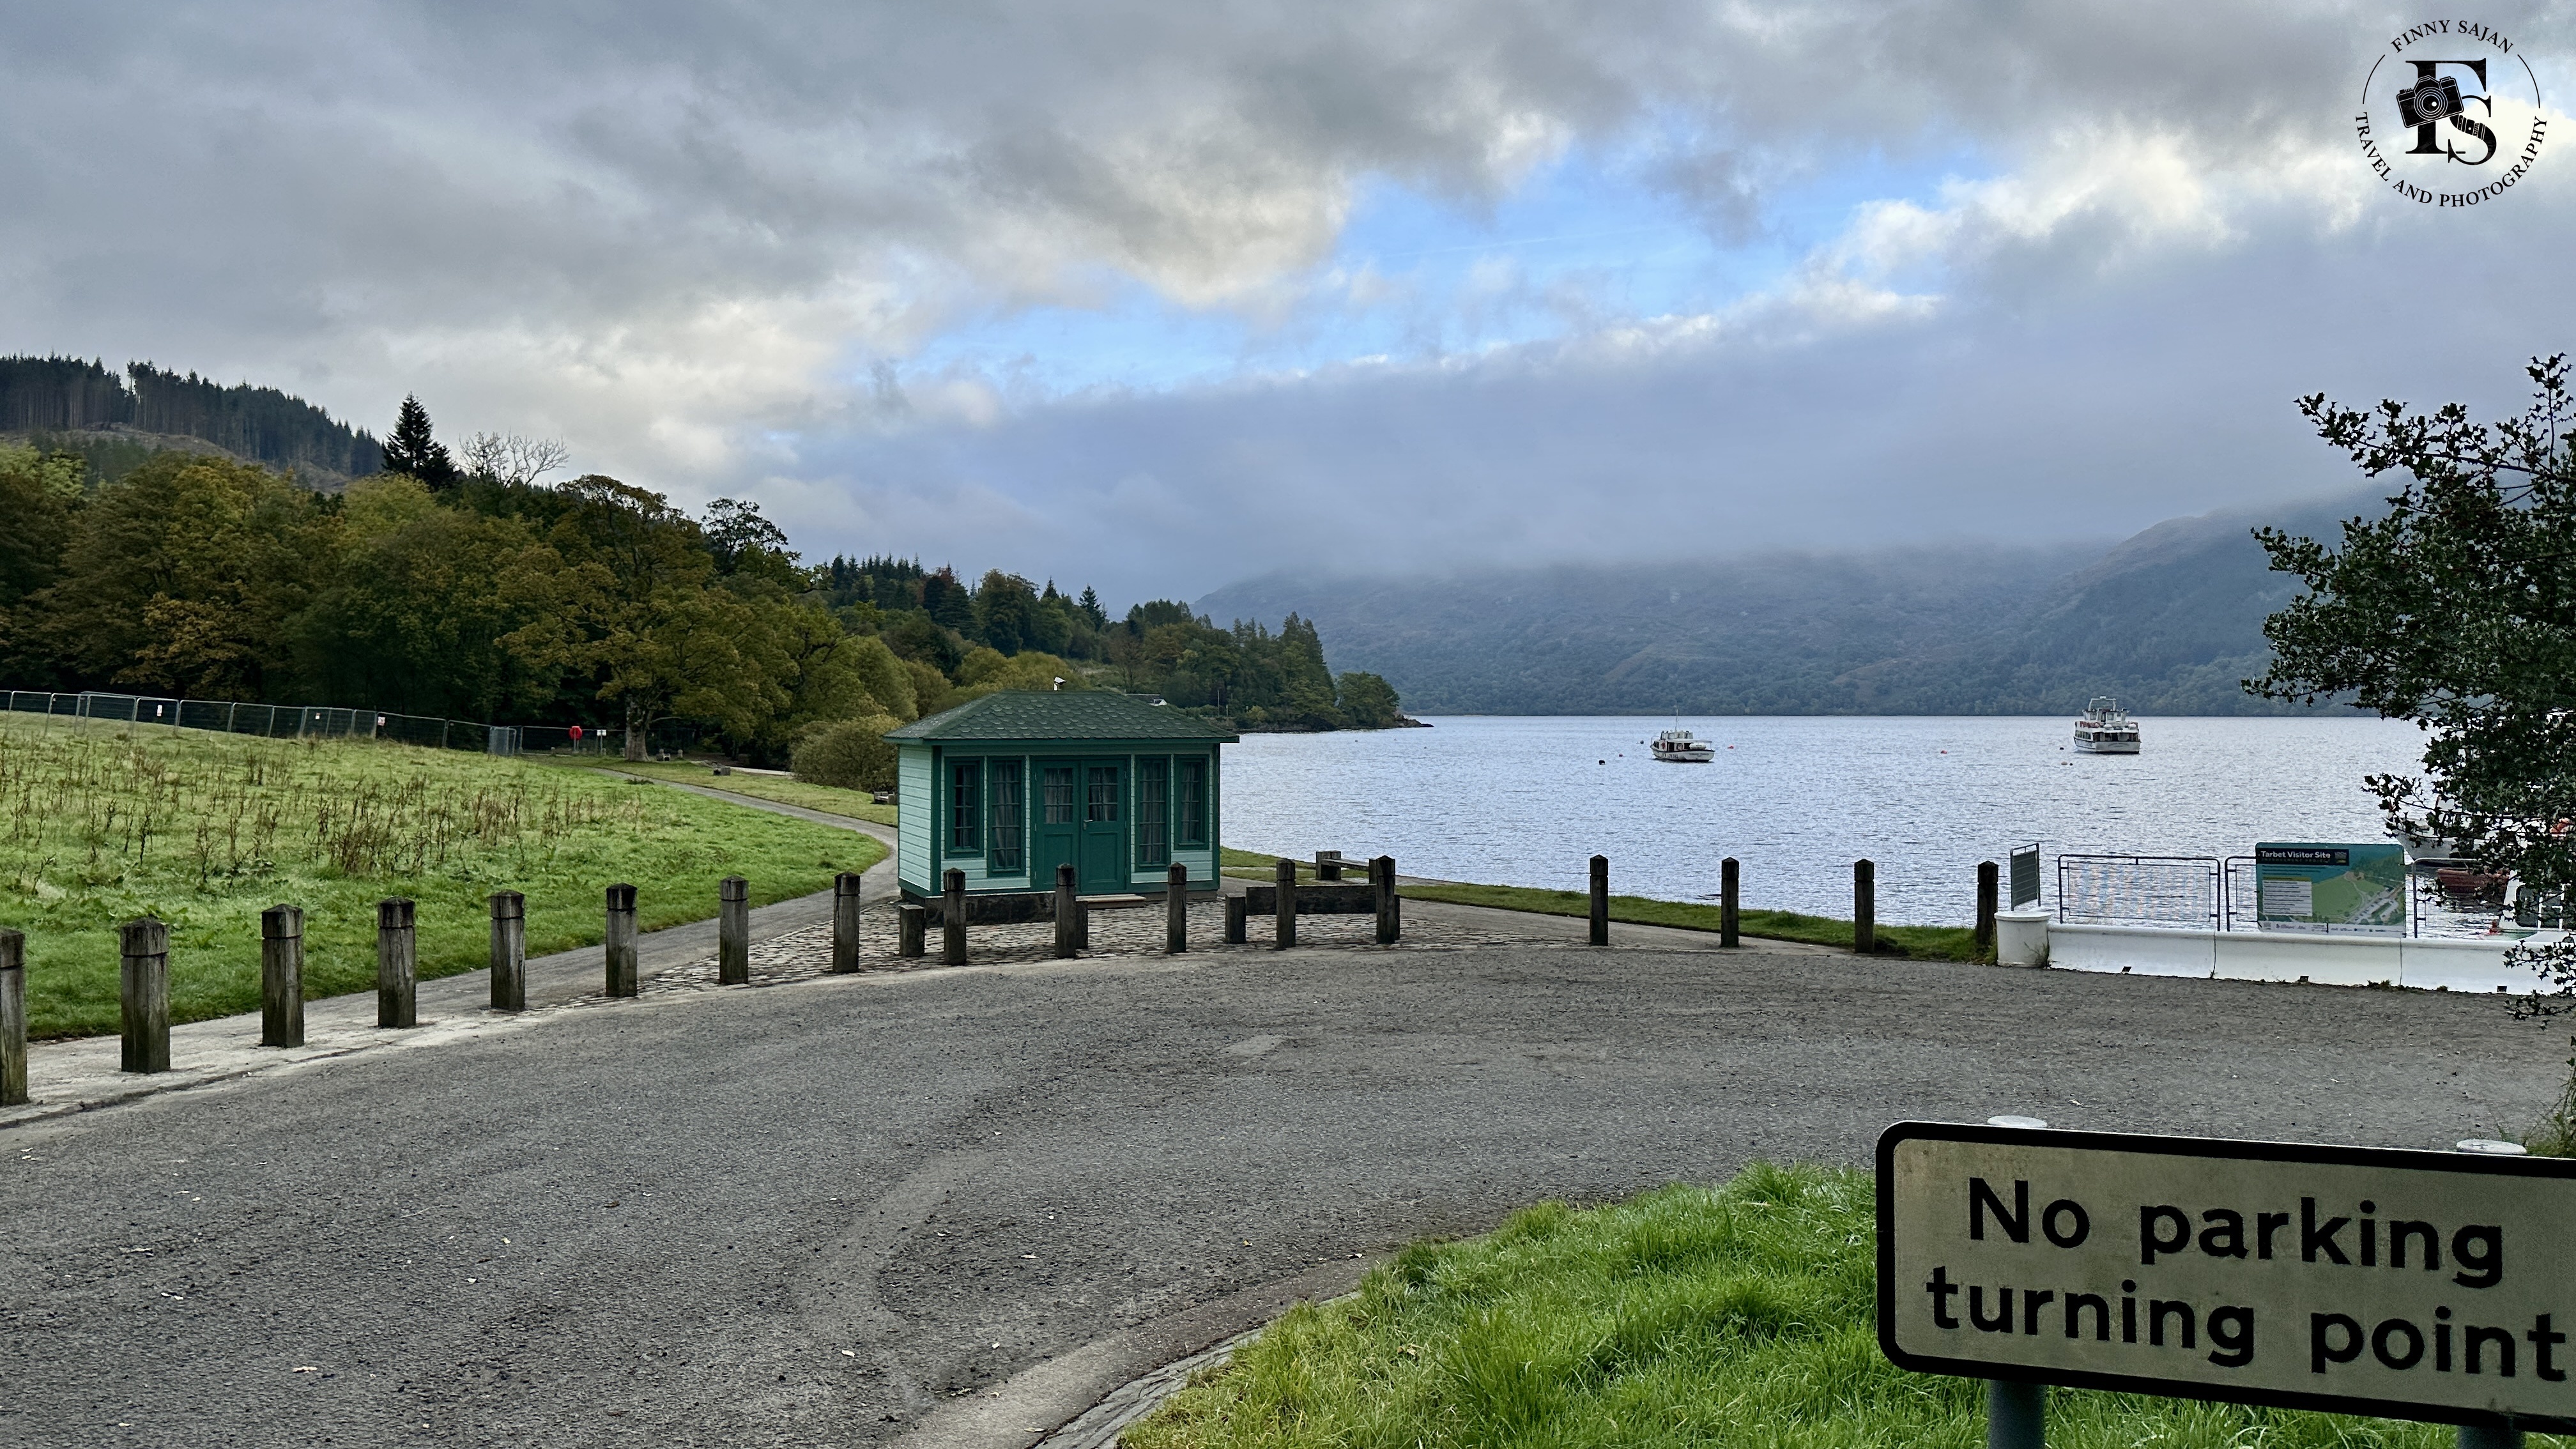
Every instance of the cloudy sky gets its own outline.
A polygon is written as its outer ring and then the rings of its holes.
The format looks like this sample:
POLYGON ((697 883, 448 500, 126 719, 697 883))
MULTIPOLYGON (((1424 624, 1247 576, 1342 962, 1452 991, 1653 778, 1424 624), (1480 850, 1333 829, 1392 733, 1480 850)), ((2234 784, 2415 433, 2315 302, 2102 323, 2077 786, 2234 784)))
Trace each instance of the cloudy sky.
MULTIPOLYGON (((380 431, 414 391, 450 436, 484 428, 563 437, 577 464, 700 502, 754 497, 814 556, 885 551, 1099 585, 1110 601, 1201 592, 1276 567, 1376 569, 1705 556, 1789 544, 2108 537, 2171 515, 2343 488, 2353 476, 2301 427, 2296 395, 2514 403, 2523 357, 2576 343, 2576 139, 2570 8, 2520 2, 2476 15, 2511 41, 2488 75, 2498 132, 2554 131, 2521 184, 2471 209, 2419 205, 2394 193, 2361 156, 2354 116, 2393 105, 2393 39, 2434 12, 2318 3, 1465 3, 419 4, 0 4, 0 350, 136 359, 284 387, 380 431)), ((2408 176, 2494 181, 2512 158, 2399 161, 2408 176)))

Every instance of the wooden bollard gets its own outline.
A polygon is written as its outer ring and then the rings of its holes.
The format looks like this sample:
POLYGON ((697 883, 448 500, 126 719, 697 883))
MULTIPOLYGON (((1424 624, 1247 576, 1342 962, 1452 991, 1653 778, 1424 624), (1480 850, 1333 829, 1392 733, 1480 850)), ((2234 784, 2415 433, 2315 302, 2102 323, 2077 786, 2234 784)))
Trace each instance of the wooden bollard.
POLYGON ((1596 855, 1590 859, 1589 884, 1589 944, 1606 947, 1609 943, 1609 863, 1606 856, 1596 855))
POLYGON ((380 1028, 410 1028, 417 1025, 417 955, 414 901, 392 897, 378 902, 377 966, 378 1023, 380 1028))
POLYGON ((146 916, 120 927, 121 1071, 153 1074, 170 1069, 167 924, 146 916))
POLYGON ((904 958, 919 959, 926 955, 926 907, 918 901, 903 901, 897 905, 898 941, 898 955, 904 958))
POLYGON ((1248 939, 1248 900, 1245 896, 1235 895, 1224 897, 1225 918, 1224 929, 1224 940, 1230 944, 1245 944, 1248 939))
POLYGON ((1987 861, 1979 863, 1977 877, 1977 909, 1975 933, 1975 945, 1980 957, 1992 956, 1995 947, 1996 925, 2000 891, 2000 871, 1996 862, 1987 861))
POLYGON ((850 974, 860 970, 860 932, 862 900, 862 878, 859 874, 845 872, 837 875, 835 880, 832 922, 832 971, 836 974, 850 974))
POLYGON ((1184 863, 1174 862, 1168 867, 1166 879, 1167 887, 1167 954, 1184 954, 1187 950, 1188 873, 1184 863))
POLYGON ((635 885, 620 883, 606 888, 604 937, 605 994, 613 998, 632 998, 638 994, 639 982, 636 904, 637 894, 635 885))
POLYGON ((282 904, 264 910, 261 918, 262 1004, 262 1045, 287 1049, 305 1045, 303 973, 304 962, 303 911, 297 906, 282 904))
POLYGON ((0 930, 0 1107, 23 1105, 29 1101, 28 1077, 27 1024, 24 988, 24 933, 16 930, 0 930))
POLYGON ((1059 959, 1074 958, 1079 952, 1080 926, 1075 867, 1068 862, 1057 866, 1053 905, 1055 933, 1054 940, 1054 956, 1059 959))
POLYGON ((1874 863, 1866 858, 1855 862, 1853 868, 1854 908, 1854 949, 1856 953, 1869 954, 1875 951, 1874 892, 1874 863))
POLYGON ((1343 859, 1338 849, 1315 852, 1314 863, 1316 877, 1319 882, 1338 882, 1342 880, 1343 859))
POLYGON ((1370 861, 1370 876, 1373 888, 1377 944, 1396 944, 1400 938, 1400 901, 1396 887, 1396 864, 1393 856, 1380 856, 1370 861))
POLYGON ((489 940, 489 1008, 507 1013, 525 1010, 525 906, 523 893, 502 890, 489 896, 490 925, 489 940))
POLYGON ((1730 857, 1721 862, 1720 946, 1725 947, 1736 947, 1740 945, 1740 868, 1737 859, 1730 857))
POLYGON ((727 876, 719 882, 719 933, 718 974, 719 984, 748 984, 750 977, 749 961, 750 927, 747 880, 739 876, 727 876))
POLYGON ((1296 902, 1296 862, 1280 857, 1275 866, 1275 904, 1274 949, 1288 949, 1295 947, 1297 931, 1296 902))
POLYGON ((960 868, 951 868, 945 872, 943 879, 943 937, 942 959, 944 965, 955 966, 967 964, 967 902, 965 873, 960 868))

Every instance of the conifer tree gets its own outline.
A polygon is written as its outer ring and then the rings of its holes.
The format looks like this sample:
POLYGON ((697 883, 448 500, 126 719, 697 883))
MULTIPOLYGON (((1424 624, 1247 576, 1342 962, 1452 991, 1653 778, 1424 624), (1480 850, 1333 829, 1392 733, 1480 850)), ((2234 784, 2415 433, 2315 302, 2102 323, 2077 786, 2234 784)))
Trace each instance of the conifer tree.
POLYGON ((435 492, 453 487, 460 476, 446 447, 435 440, 429 415, 416 396, 407 395, 401 406, 395 428, 382 445, 385 471, 408 474, 435 492))

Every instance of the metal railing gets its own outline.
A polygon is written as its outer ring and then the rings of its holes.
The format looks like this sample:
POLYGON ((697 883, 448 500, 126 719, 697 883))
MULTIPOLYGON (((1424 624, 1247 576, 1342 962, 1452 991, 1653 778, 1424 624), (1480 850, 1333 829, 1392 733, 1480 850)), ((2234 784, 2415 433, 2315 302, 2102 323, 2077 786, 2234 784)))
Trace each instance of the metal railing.
POLYGON ((2057 919, 2064 923, 2165 926, 2193 929, 2221 929, 2225 920, 2226 876, 2218 859, 2201 857, 2107 855, 2058 855, 2057 919))
POLYGON ((11 712, 290 739, 381 739, 416 745, 506 755, 522 754, 529 730, 518 727, 363 709, 215 701, 95 692, 62 693, 7 690, 6 709, 11 712))

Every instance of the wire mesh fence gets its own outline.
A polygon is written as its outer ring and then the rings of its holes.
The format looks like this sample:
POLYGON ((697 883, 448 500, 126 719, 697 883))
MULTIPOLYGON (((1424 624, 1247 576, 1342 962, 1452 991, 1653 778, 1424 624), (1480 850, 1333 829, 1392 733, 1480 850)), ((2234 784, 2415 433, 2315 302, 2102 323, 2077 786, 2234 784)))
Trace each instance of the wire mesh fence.
POLYGON ((531 747, 530 735, 568 738, 566 730, 543 730, 364 709, 217 701, 94 692, 63 693, 7 690, 6 710, 55 718, 96 720, 287 739, 379 739, 427 747, 466 750, 497 755, 518 755, 531 747))

